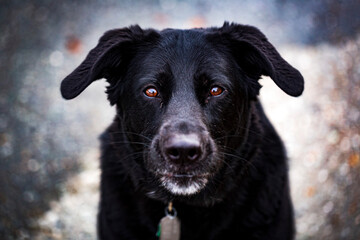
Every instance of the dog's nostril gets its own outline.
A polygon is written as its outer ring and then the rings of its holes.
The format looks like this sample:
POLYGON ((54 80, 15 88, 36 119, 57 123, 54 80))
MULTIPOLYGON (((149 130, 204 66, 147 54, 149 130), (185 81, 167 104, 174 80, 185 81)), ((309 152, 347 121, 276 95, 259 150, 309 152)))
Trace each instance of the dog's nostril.
POLYGON ((178 149, 176 148, 169 148, 166 152, 169 157, 174 160, 177 159, 181 158, 180 157, 180 154, 178 149))
POLYGON ((200 153, 199 155, 200 151, 200 148, 192 148, 188 150, 187 157, 190 160, 195 160, 199 157, 200 153))
POLYGON ((167 148, 165 152, 167 156, 170 160, 177 161, 177 160, 182 161, 188 161, 186 160, 194 161, 198 159, 201 153, 201 148, 198 146, 193 146, 185 145, 181 146, 182 145, 179 146, 167 148))

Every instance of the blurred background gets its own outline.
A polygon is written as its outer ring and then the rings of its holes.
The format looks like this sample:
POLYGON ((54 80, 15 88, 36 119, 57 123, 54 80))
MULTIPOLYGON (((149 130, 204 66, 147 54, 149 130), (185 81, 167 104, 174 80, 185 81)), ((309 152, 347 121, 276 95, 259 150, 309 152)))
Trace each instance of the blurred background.
POLYGON ((360 0, 348 0, 299 1, 293 0, 244 1, 222 0, 172 0, 142 1, 120 0, 101 1, 1 0, 0 6, 0 239, 95 239, 99 183, 98 136, 113 119, 114 110, 106 100, 104 80, 94 83, 76 99, 69 101, 62 100, 59 90, 61 80, 77 66, 106 30, 137 24, 144 28, 180 28, 221 26, 225 20, 257 26, 264 32, 286 60, 301 71, 305 78, 305 92, 300 98, 293 98, 281 92, 269 78, 260 81, 264 86, 261 91, 261 97, 265 110, 287 146, 289 156, 291 185, 297 224, 297 239, 360 239, 360 24, 360 0))

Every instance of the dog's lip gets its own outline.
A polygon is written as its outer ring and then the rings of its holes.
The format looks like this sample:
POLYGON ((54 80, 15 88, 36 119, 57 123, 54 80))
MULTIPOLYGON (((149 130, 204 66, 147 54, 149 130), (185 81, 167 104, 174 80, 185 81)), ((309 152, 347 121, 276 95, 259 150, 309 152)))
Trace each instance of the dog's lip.
POLYGON ((176 174, 172 175, 172 177, 179 178, 188 178, 197 177, 197 175, 189 174, 176 174))
POLYGON ((158 172, 159 175, 163 177, 172 178, 176 178, 180 179, 189 178, 189 179, 194 178, 206 178, 210 176, 210 174, 208 173, 194 174, 196 173, 174 173, 168 172, 162 173, 158 172))

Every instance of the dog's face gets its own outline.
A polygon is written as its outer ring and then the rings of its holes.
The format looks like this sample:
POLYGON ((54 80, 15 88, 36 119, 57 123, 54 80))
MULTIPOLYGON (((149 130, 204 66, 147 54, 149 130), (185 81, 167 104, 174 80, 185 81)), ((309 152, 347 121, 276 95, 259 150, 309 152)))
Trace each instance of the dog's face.
POLYGON ((249 130, 249 117, 251 113, 251 102, 256 101, 260 87, 258 80, 262 74, 270 76, 280 88, 290 95, 295 96, 300 95, 303 90, 303 80, 299 72, 282 59, 275 49, 257 29, 247 26, 226 24, 221 28, 183 30, 166 29, 160 32, 153 30, 143 30, 136 26, 107 32, 79 67, 63 81, 61 90, 64 97, 68 99, 76 97, 93 81, 105 77, 110 84, 107 91, 111 104, 116 104, 122 134, 135 154, 133 162, 128 157, 123 164, 128 169, 135 184, 150 197, 165 200, 176 198, 191 198, 212 194, 224 186, 223 178, 227 168, 243 164, 240 157, 231 158, 231 153, 243 145, 249 130))

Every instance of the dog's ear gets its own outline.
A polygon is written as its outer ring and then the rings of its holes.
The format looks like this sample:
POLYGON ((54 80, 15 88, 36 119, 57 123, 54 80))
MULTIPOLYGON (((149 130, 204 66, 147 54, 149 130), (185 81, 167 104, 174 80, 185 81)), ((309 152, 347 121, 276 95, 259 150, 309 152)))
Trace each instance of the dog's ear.
POLYGON ((220 33, 222 41, 229 45, 229 47, 233 55, 241 68, 251 76, 259 78, 262 75, 269 76, 276 84, 280 88, 289 95, 293 96, 297 96, 301 95, 304 89, 304 80, 300 72, 283 59, 272 44, 267 40, 266 36, 255 27, 237 24, 230 24, 225 22, 222 28, 218 29, 218 33, 220 33))
POLYGON ((72 99, 79 95, 80 93, 94 81, 103 78, 108 79, 113 74, 118 74, 124 72, 125 65, 135 53, 136 46, 143 42, 147 39, 157 37, 158 33, 153 30, 142 30, 139 26, 135 25, 128 28, 115 29, 107 32, 101 37, 96 47, 90 51, 84 61, 70 74, 61 82, 61 94, 66 99, 72 99))

